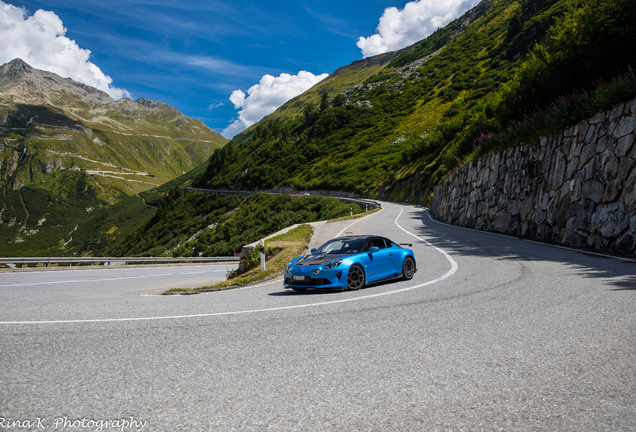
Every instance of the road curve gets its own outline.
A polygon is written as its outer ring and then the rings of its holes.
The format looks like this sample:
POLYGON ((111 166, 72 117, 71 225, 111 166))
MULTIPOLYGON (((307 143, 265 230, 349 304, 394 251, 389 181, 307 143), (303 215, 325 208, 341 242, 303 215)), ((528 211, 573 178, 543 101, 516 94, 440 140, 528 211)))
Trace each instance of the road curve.
POLYGON ((36 419, 51 430, 96 430, 55 423, 57 419, 103 421, 132 418, 144 422, 144 430, 296 430, 303 431, 362 430, 636 430, 635 369, 636 264, 438 223, 421 207, 384 203, 386 209, 360 221, 325 225, 321 235, 377 233, 399 242, 412 242, 419 269, 413 280, 371 286, 356 292, 294 292, 283 290, 281 281, 233 291, 185 296, 152 296, 168 269, 155 267, 151 275, 123 275, 129 279, 105 281, 101 276, 79 281, 77 272, 67 272, 67 280, 50 278, 17 283, 12 274, 0 274, 0 430, 38 430, 36 419), (8 429, 8 420, 34 421, 35 426, 8 429))

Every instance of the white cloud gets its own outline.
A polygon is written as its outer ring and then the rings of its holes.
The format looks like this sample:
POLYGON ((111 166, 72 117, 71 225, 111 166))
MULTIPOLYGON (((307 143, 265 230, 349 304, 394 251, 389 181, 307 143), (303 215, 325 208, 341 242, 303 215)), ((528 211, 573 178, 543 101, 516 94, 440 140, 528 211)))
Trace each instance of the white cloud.
POLYGON ((363 58, 401 49, 421 40, 433 33, 436 29, 444 26, 478 4, 481 0, 418 0, 407 3, 402 11, 394 7, 386 8, 380 19, 377 29, 377 33, 367 38, 360 37, 356 45, 362 50, 363 58))
POLYGON ((212 111, 218 108, 225 106, 225 103, 214 103, 210 104, 207 110, 211 112, 212 111))
POLYGON ((24 8, 19 8, 0 1, 0 64, 6 63, 16 58, 20 58, 33 67, 55 73, 63 77, 68 77, 104 91, 116 99, 130 96, 129 91, 111 86, 112 78, 104 74, 96 65, 89 61, 90 51, 79 47, 75 41, 65 37, 66 29, 60 19, 55 13, 39 9, 30 17, 24 8))
POLYGON ((282 74, 278 77, 274 77, 268 74, 262 77, 259 83, 250 88, 247 96, 242 90, 235 90, 229 98, 239 112, 238 116, 221 134, 229 139, 257 122, 267 115, 273 112, 279 107, 292 98, 301 94, 328 76, 328 74, 316 75, 306 71, 300 71, 298 75, 282 74))

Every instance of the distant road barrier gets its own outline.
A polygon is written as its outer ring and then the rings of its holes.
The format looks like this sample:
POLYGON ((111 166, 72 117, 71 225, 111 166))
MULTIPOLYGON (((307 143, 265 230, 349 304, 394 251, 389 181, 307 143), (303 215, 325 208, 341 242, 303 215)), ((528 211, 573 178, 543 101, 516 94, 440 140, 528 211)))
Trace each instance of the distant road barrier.
MULTIPOLYGON (((237 190, 219 190, 188 187, 184 187, 185 192, 196 191, 221 196, 240 196, 245 197, 260 193, 266 193, 271 195, 284 194, 305 196, 304 192, 290 191, 283 190, 286 188, 274 190, 241 191, 237 190)), ((347 203, 354 203, 366 208, 367 209, 381 208, 381 204, 376 201, 354 197, 338 196, 336 191, 333 195, 328 195, 328 191, 321 191, 321 194, 314 194, 306 195, 309 196, 334 198, 347 203)))
POLYGON ((16 257, 0 258, 0 264, 14 264, 21 267, 26 264, 46 264, 46 268, 51 264, 68 264, 71 266, 74 264, 83 264, 90 263, 91 265, 103 263, 104 265, 138 263, 155 263, 153 264, 164 263, 170 264, 179 263, 219 263, 240 262, 240 257, 229 256, 231 257, 16 257))

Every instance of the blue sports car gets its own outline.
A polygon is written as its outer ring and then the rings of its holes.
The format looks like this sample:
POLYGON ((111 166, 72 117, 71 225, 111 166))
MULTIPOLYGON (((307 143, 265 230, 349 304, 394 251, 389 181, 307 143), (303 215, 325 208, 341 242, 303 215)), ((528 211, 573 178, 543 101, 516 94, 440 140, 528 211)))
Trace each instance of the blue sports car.
POLYGON ((413 251, 402 247, 398 244, 384 237, 364 235, 366 236, 348 236, 332 239, 317 249, 312 249, 311 254, 295 258, 287 264, 285 271, 284 287, 298 291, 304 291, 310 288, 358 290, 368 284, 397 278, 412 279, 417 269, 413 251))

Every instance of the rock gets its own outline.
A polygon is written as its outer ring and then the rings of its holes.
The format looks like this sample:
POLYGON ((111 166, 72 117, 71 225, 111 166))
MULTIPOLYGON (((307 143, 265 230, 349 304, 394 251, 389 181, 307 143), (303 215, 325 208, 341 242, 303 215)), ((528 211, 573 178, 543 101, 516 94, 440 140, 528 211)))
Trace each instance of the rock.
POLYGON ((540 211, 535 212, 534 221, 532 221, 538 225, 539 225, 543 224, 547 219, 547 212, 542 210, 538 210, 540 211))
POLYGON ((588 199, 598 204, 602 202, 603 197, 605 190, 605 188, 602 183, 595 179, 591 179, 593 180, 586 181, 583 185, 581 193, 581 199, 585 200, 588 199))
POLYGON ((617 178, 623 180, 627 180, 632 170, 636 165, 636 161, 631 158, 621 158, 617 171, 617 178))
POLYGON ((476 218, 477 214, 477 205, 474 201, 473 203, 471 203, 466 214, 466 218, 469 220, 472 220, 476 218))
POLYGON ((620 179, 616 179, 609 183, 606 188, 603 197, 603 202, 608 203, 616 201, 620 195, 623 189, 622 182, 620 179))
POLYGON ((624 104, 622 104, 617 106, 611 110, 609 115, 608 120, 612 121, 623 114, 624 110, 624 104))
POLYGON ((508 202, 506 209, 509 214, 513 216, 518 215, 521 207, 521 201, 517 199, 516 200, 512 200, 508 202))
POLYGON ((566 172, 564 177, 565 181, 570 180, 576 171, 579 170, 578 166, 579 162, 579 158, 578 157, 574 157, 567 165, 566 172))
POLYGON ((591 118, 589 119, 589 123, 592 124, 597 124, 601 123, 606 119, 607 115, 606 111, 595 115, 591 118))
POLYGON ((550 172, 548 183, 550 190, 554 191, 561 187, 563 183, 566 169, 566 161, 565 157, 561 152, 557 152, 554 156, 550 172))
POLYGON ((578 139, 577 139, 579 143, 585 142, 585 138, 589 127, 589 123, 585 121, 584 121, 580 123, 579 124, 578 139))
POLYGON ((591 124, 588 129, 584 140, 586 144, 591 144, 594 139, 596 135, 596 131, 597 127, 598 126, 591 124))
POLYGON ((597 141, 601 139, 602 137, 606 137, 606 135, 609 129, 610 123, 610 122, 606 120, 598 126, 596 137, 597 137, 597 141))
POLYGON ((522 221, 527 221, 531 220, 534 210, 535 195, 532 191, 528 196, 523 202, 520 207, 519 214, 522 221))
POLYGON ((619 139, 629 134, 633 133, 636 128, 636 118, 629 116, 622 118, 618 123, 612 134, 615 138, 619 139))
POLYGON ((616 153, 621 157, 624 157, 628 155, 634 143, 635 139, 635 134, 632 133, 621 138, 618 141, 616 153))
POLYGON ((549 206, 550 202, 550 196, 548 193, 544 193, 543 195, 542 193, 540 208, 543 210, 547 210, 549 206))
POLYGON ((575 218, 570 218, 566 224, 565 229, 565 234, 568 244, 575 246, 583 246, 587 245, 587 236, 582 235, 580 232, 575 229, 575 218))
POLYGON ((495 216, 493 222, 493 229, 501 233, 507 233, 510 227, 512 216, 505 211, 499 211, 495 216))
POLYGON ((578 168, 579 170, 583 168, 591 159, 594 156, 595 152, 595 146, 592 144, 587 144, 589 145, 584 146, 581 152, 579 159, 578 168))
POLYGON ((636 169, 633 169, 629 177, 624 183, 624 188, 623 192, 622 199, 628 207, 632 208, 636 207, 636 169))
POLYGON ((579 171, 571 182, 570 185, 570 189, 572 193, 572 200, 575 201, 579 201, 581 200, 581 196, 583 183, 583 173, 579 171))
POLYGON ((629 221, 627 217, 625 204, 623 201, 619 201, 608 205, 599 205, 594 213, 592 220, 598 232, 605 238, 613 238, 617 237, 627 228, 629 221))
POLYGON ((618 172, 619 160, 615 153, 607 151, 601 155, 602 172, 603 176, 607 179, 608 182, 612 182, 617 176, 618 172))
POLYGON ((575 229, 583 231, 590 232, 594 230, 593 219, 592 221, 593 216, 596 206, 592 201, 586 200, 582 205, 578 206, 576 214, 571 215, 575 218, 575 229))
POLYGON ((618 237, 619 238, 611 245, 610 249, 617 252, 622 253, 630 253, 636 247, 635 242, 635 236, 631 232, 627 232, 618 237))

